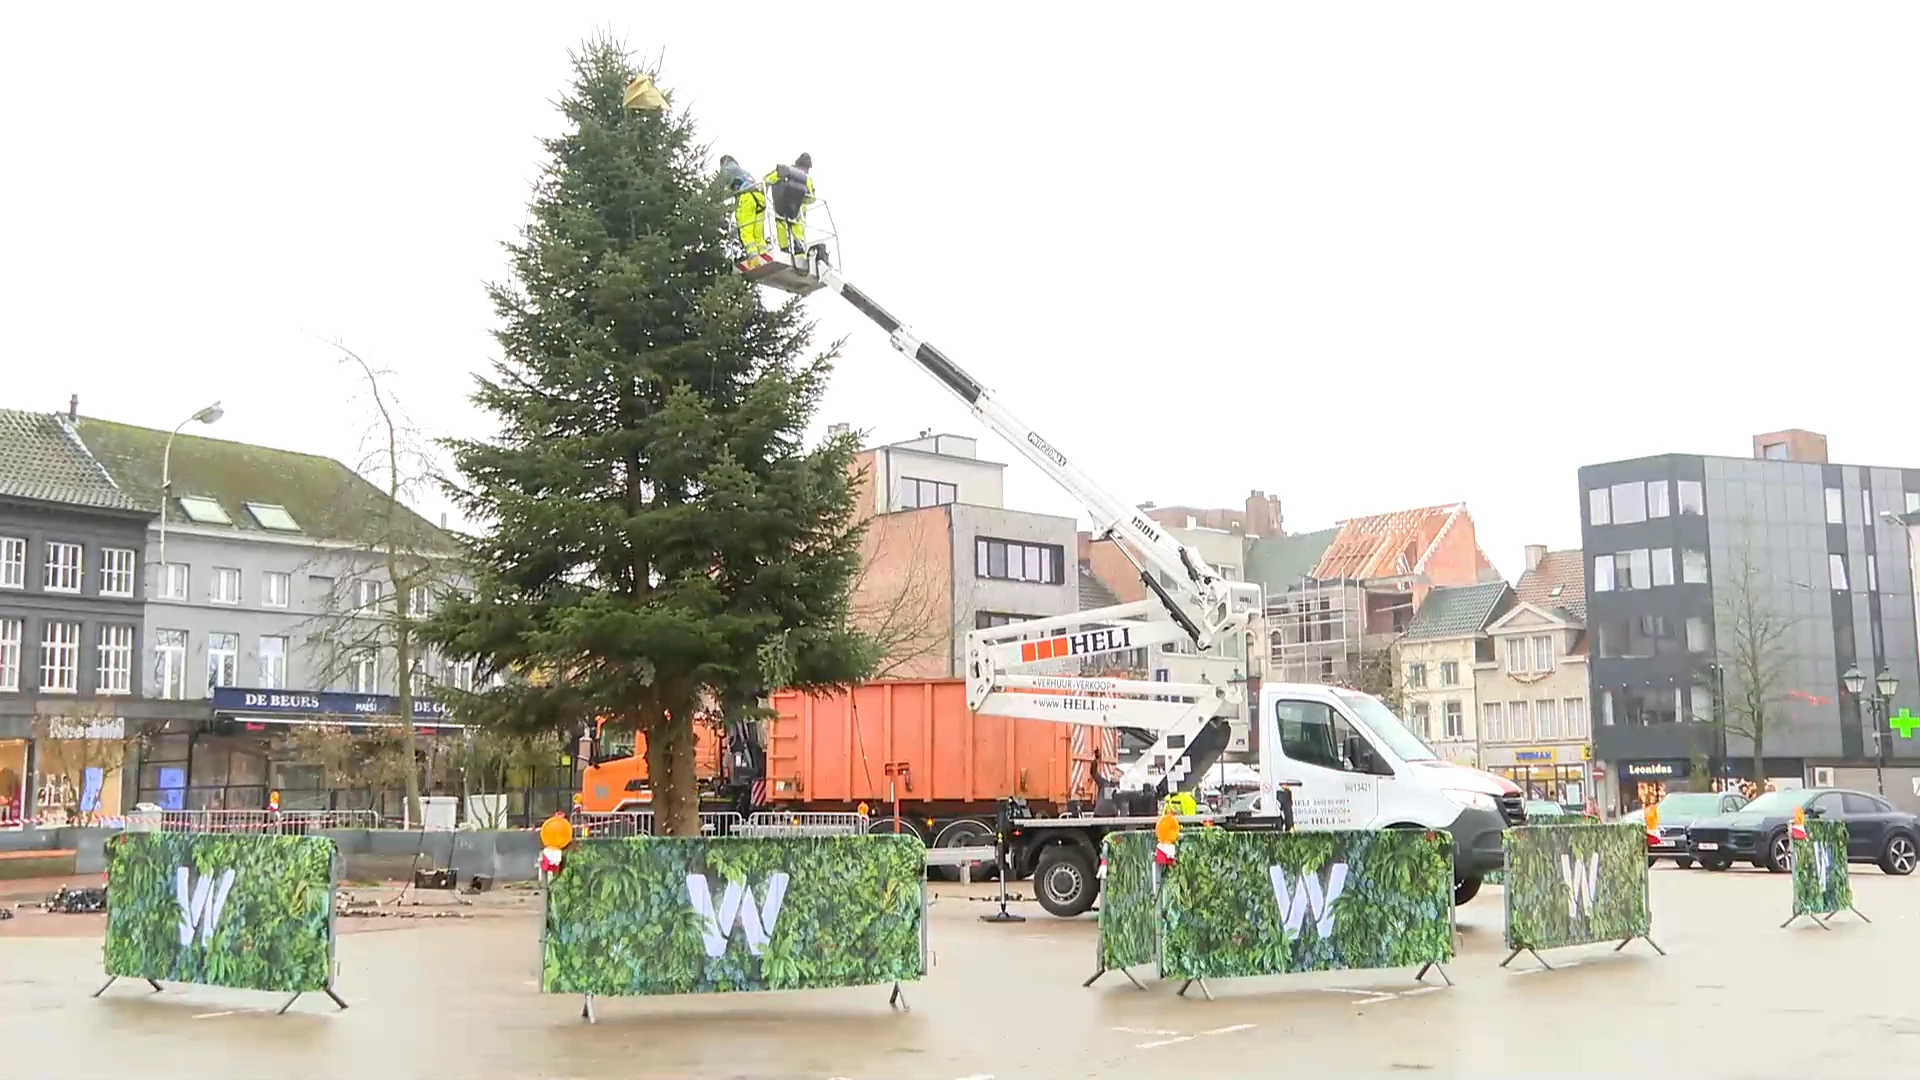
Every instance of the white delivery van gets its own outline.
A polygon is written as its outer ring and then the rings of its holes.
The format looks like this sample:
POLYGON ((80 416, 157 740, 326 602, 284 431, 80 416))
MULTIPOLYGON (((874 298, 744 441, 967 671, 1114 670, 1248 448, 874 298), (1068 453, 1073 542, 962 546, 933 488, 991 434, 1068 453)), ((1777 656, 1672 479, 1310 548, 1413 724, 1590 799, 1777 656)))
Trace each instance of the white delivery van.
POLYGON ((1267 798, 1281 786, 1292 791, 1296 829, 1423 828, 1450 832, 1455 844, 1455 904, 1465 904, 1477 893, 1486 874, 1503 866, 1502 833, 1507 826, 1524 824, 1523 800, 1518 786, 1493 774, 1443 761, 1379 699, 1361 692, 1319 684, 1263 684, 1259 693, 1255 751, 1266 812, 1273 812, 1267 798))

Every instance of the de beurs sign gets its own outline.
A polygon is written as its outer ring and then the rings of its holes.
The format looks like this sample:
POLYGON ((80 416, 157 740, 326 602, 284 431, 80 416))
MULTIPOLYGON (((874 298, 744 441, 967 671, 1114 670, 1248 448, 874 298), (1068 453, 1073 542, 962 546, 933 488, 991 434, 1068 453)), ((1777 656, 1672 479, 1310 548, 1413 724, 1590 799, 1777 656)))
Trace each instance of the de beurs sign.
MULTIPOLYGON (((334 692, 312 692, 220 687, 213 690, 212 706, 216 712, 316 716, 397 716, 399 703, 396 696, 334 692)), ((449 711, 443 702, 416 698, 411 705, 415 720, 446 720, 449 711)))

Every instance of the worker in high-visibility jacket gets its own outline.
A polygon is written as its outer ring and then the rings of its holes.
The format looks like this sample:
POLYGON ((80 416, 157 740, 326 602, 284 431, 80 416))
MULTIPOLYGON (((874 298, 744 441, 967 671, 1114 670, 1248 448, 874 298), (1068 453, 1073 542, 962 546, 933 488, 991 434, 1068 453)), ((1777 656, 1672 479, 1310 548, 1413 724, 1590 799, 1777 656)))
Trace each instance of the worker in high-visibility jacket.
POLYGON ((1188 792, 1175 792, 1168 795, 1163 804, 1163 812, 1173 814, 1177 816, 1193 816, 1199 813, 1198 803, 1193 795, 1188 792))
POLYGON ((763 180, 774 213, 777 242, 781 250, 793 253, 803 253, 805 245, 805 210, 815 199, 815 188, 810 176, 812 161, 809 153, 801 153, 791 165, 777 165, 763 180))
POLYGON ((767 246, 765 221, 767 205, 767 197, 759 182, 729 154, 720 157, 720 174, 723 185, 735 196, 735 221, 746 255, 751 256, 761 253, 767 246))

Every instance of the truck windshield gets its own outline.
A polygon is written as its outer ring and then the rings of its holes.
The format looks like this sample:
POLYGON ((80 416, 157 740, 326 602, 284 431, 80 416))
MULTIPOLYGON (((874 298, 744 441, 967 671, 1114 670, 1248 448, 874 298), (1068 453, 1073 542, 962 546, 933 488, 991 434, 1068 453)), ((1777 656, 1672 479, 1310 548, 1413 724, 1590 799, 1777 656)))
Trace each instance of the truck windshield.
POLYGON ((1389 709, 1376 698, 1370 695, 1336 688, 1335 693, 1346 707, 1396 755, 1403 761, 1437 760, 1438 756, 1389 709))

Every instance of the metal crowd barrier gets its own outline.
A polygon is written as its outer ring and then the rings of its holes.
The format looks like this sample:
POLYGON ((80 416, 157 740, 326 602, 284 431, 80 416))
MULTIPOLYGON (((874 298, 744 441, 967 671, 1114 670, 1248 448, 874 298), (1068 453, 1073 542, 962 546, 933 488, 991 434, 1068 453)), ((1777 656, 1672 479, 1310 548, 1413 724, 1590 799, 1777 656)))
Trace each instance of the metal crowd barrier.
POLYGON ((325 830, 381 829, 383 820, 375 810, 202 810, 135 811, 124 816, 127 830, 191 833, 301 834, 325 830))
POLYGON ((858 813, 761 811, 754 813, 734 834, 758 837, 783 837, 857 835, 867 832, 869 818, 858 813))
MULTIPOLYGON (((655 812, 649 811, 587 812, 575 810, 569 817, 576 830, 582 835, 592 837, 623 837, 656 835, 655 812)), ((741 824, 741 816, 734 812, 704 812, 700 815, 702 836, 733 836, 741 824)))

